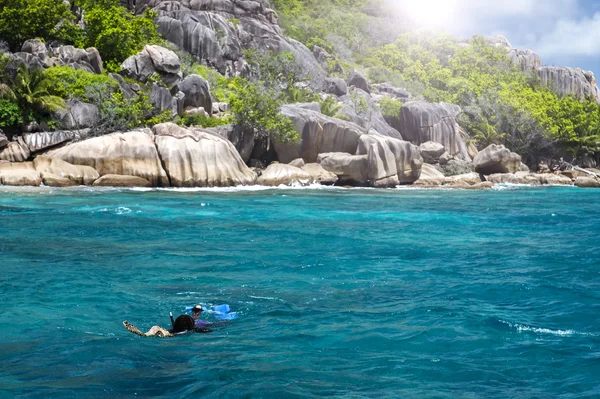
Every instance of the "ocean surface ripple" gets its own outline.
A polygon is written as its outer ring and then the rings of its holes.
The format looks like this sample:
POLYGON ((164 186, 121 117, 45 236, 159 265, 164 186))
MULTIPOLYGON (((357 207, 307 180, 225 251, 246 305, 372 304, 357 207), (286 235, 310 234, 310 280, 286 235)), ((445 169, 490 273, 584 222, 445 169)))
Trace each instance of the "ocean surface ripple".
POLYGON ((0 315, 0 398, 80 397, 273 398, 600 398, 600 191, 569 188, 511 188, 493 191, 291 189, 255 190, 0 190, 0 315), (209 334, 194 334, 171 338, 141 338, 126 331, 121 324, 126 319, 145 330, 156 324, 169 327, 169 311, 177 315, 196 302, 208 306, 228 303, 239 318, 209 334))

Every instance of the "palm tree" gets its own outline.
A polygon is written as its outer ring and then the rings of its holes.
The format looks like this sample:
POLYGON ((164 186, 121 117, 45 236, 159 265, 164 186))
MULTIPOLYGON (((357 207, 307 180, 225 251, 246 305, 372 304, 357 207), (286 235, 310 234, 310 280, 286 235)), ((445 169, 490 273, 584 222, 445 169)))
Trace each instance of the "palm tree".
POLYGON ((16 77, 12 80, 10 89, 4 94, 18 104, 23 114, 23 121, 30 120, 33 112, 33 116, 45 116, 53 112, 59 111, 65 107, 65 100, 60 97, 51 94, 48 90, 50 83, 41 71, 30 71, 25 64, 21 64, 18 69, 16 77))

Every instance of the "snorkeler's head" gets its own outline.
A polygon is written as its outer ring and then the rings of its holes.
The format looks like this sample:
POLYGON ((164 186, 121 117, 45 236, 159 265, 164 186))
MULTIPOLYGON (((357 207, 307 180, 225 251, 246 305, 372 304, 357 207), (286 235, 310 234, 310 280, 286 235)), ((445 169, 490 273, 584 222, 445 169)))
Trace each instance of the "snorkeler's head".
POLYGON ((197 305, 193 307, 192 310, 193 313, 200 313, 204 311, 204 310, 201 305, 197 305))
POLYGON ((191 316, 187 315, 180 315, 175 321, 173 328, 174 332, 177 333, 193 330, 194 328, 194 320, 191 316))

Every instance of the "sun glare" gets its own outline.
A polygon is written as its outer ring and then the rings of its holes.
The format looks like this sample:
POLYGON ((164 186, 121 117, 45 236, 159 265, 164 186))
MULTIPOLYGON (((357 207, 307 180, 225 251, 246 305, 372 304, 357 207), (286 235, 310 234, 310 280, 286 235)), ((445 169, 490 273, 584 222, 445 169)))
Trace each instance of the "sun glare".
POLYGON ((442 28, 450 26, 456 17, 457 4, 457 0, 395 0, 394 3, 401 8, 404 12, 413 22, 422 27, 431 28, 442 28))

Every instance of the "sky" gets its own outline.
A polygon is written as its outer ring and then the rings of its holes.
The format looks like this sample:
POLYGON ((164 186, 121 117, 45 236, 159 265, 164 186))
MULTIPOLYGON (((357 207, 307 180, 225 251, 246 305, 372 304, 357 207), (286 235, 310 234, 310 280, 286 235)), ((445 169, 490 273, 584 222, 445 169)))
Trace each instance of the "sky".
POLYGON ((594 72, 600 81, 600 0, 389 0, 394 6, 403 8, 417 23, 429 28, 440 28, 460 37, 469 37, 475 34, 487 36, 503 34, 515 48, 528 48, 539 54, 544 65, 577 67, 594 72))

